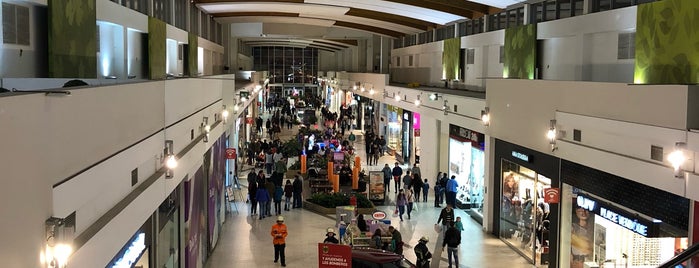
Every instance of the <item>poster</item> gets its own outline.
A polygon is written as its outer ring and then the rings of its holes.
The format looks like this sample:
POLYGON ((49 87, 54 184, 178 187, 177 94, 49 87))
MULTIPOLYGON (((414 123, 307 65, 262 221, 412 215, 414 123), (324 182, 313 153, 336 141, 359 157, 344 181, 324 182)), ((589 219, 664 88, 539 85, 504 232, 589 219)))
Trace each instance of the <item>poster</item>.
POLYGON ((383 172, 379 171, 369 171, 369 200, 379 200, 384 201, 385 188, 383 176, 383 172))
POLYGON ((318 243, 318 268, 329 268, 344 267, 348 268, 352 267, 352 256, 351 247, 347 245, 331 244, 318 243))

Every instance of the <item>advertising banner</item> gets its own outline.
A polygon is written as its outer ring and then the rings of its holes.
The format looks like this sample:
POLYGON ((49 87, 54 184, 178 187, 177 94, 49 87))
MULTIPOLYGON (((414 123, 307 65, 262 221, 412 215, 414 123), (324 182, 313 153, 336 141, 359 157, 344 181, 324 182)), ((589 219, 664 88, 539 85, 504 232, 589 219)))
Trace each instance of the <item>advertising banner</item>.
POLYGON ((347 245, 331 244, 318 243, 318 260, 319 268, 331 268, 344 267, 348 268, 352 267, 352 256, 351 247, 347 245))

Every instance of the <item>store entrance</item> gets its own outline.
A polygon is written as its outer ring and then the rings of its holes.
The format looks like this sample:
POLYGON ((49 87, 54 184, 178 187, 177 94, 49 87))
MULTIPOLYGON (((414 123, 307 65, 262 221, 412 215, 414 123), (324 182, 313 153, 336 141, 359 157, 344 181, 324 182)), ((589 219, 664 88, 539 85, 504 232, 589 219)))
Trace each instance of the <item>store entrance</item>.
POLYGON ((502 195, 501 199, 500 236, 506 243, 537 265, 547 264, 549 257, 548 253, 549 241, 548 237, 549 229, 549 205, 543 201, 543 189, 551 187, 551 179, 539 174, 535 171, 506 160, 502 158, 502 195))

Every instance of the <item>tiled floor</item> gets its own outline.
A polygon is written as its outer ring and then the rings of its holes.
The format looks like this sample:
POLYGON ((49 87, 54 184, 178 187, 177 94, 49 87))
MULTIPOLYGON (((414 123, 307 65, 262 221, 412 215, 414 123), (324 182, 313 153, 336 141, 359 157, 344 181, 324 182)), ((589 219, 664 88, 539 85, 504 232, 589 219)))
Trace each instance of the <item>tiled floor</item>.
MULTIPOLYGON (((274 253, 270 231, 271 227, 275 222, 276 216, 260 220, 249 215, 250 206, 243 201, 236 203, 238 211, 231 207, 232 213, 228 214, 217 244, 213 253, 207 261, 205 267, 210 268, 243 267, 278 267, 279 263, 273 263, 274 253)), ((483 232, 480 225, 469 217, 464 211, 457 210, 455 214, 461 217, 465 228, 462 234, 462 242, 459 252, 460 267, 505 267, 509 268, 534 267, 500 240, 492 235, 483 232)), ((301 208, 282 212, 289 231, 286 245, 287 267, 318 267, 317 243, 322 242, 325 237, 325 229, 335 224, 334 216, 320 215, 301 208)), ((412 248, 421 236, 426 235, 430 237, 428 247, 433 254, 432 267, 448 267, 447 254, 441 251, 441 241, 433 227, 440 213, 440 208, 434 208, 432 196, 430 195, 427 203, 415 203, 419 211, 413 212, 412 219, 401 222, 398 218, 391 218, 392 224, 401 232, 405 245, 404 254, 407 259, 415 262, 415 254, 412 248)), ((379 166, 395 161, 389 156, 384 156, 379 161, 379 166)), ((293 131, 283 130, 282 141, 293 135, 293 131)), ((378 206, 378 208, 390 214, 393 206, 378 206)), ((364 155, 363 145, 359 144, 358 155, 364 155)), ((359 135, 358 142, 363 143, 362 137, 359 135)), ((393 203, 392 195, 387 203, 393 203)), ((358 130, 356 134, 362 134, 358 130)))

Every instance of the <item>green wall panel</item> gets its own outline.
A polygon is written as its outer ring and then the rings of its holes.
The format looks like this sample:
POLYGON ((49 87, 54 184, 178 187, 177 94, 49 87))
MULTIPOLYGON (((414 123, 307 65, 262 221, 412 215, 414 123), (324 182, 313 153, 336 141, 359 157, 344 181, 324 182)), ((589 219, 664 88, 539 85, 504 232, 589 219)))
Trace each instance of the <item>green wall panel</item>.
POLYGON ((443 53, 442 57, 443 71, 443 78, 450 80, 457 78, 459 69, 460 42, 460 38, 453 38, 449 39, 445 39, 443 42, 443 53))
POLYGON ((198 76, 198 36, 195 34, 189 33, 188 38, 188 65, 186 68, 188 69, 188 73, 190 77, 194 77, 198 76))
POLYGON ((48 2, 48 67, 49 77, 58 78, 97 78, 97 46, 96 42, 97 34, 95 0, 53 0, 48 2))
POLYGON ((647 83, 658 84, 696 84, 699 80, 699 31, 699 0, 666 0, 639 5, 637 11, 637 23, 635 47, 635 58, 634 83, 643 84, 647 83))
POLYGON ((504 47, 505 51, 503 77, 508 78, 530 79, 534 79, 536 59, 537 58, 536 53, 537 42, 536 35, 536 24, 531 24, 509 28, 505 29, 505 42, 504 47))
POLYGON ((153 17, 149 17, 148 24, 148 49, 149 71, 149 77, 153 80, 161 80, 166 78, 166 23, 153 17))

